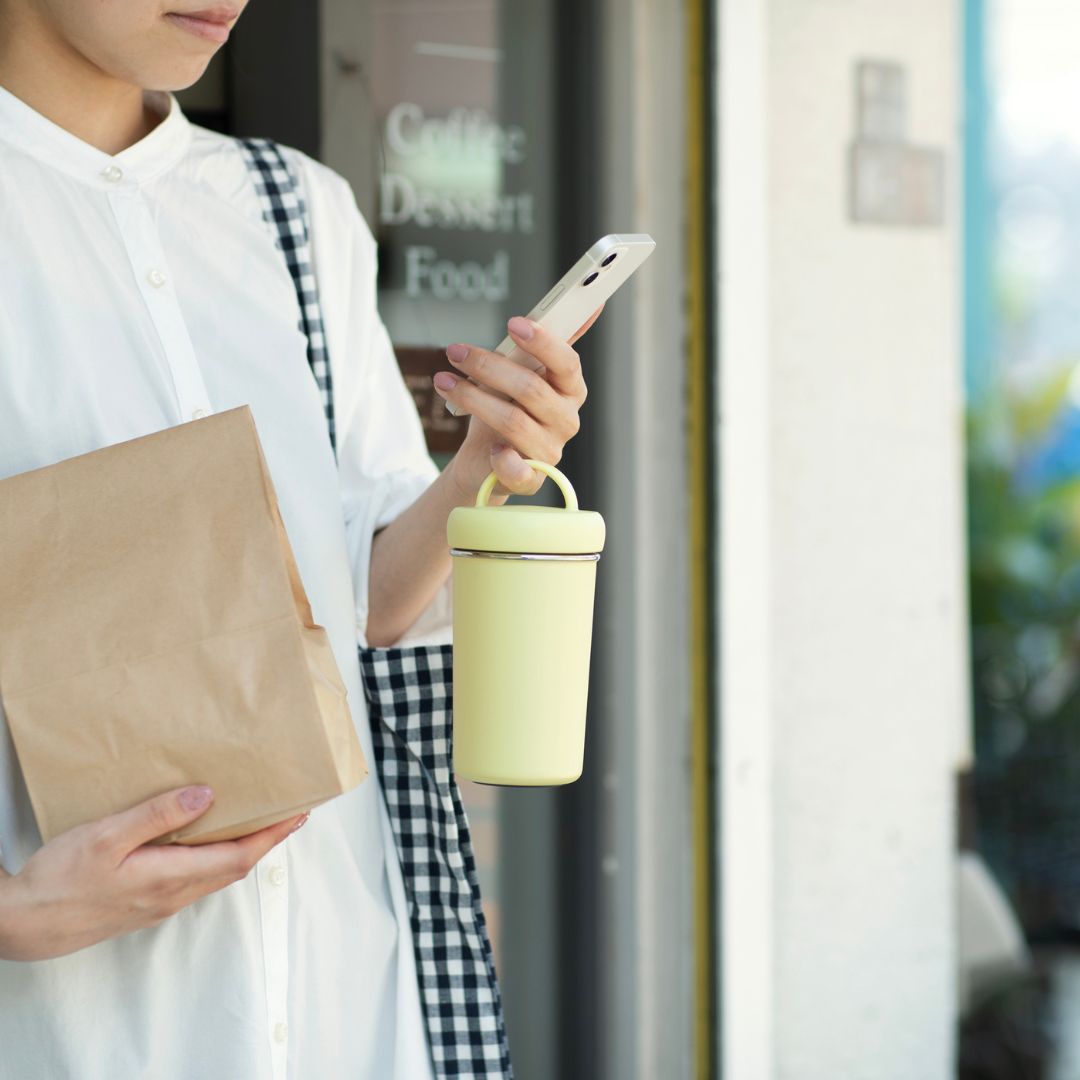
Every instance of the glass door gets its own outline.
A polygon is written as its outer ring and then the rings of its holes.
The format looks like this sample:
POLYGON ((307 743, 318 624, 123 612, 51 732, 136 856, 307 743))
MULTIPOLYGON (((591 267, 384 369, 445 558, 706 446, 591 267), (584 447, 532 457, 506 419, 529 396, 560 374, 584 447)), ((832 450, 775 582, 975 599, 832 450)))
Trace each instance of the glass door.
MULTIPOLYGON (((584 774, 565 789, 506 790, 463 784, 508 1024, 515 1074, 521 1080, 683 1075, 693 1055, 691 953, 713 944, 694 940, 691 900, 688 651, 686 501, 677 478, 685 475, 686 306, 684 132, 686 81, 683 11, 655 4, 629 20, 616 5, 589 0, 325 0, 313 5, 269 4, 252 4, 203 81, 178 96, 199 123, 235 134, 277 138, 314 156, 347 178, 379 245, 379 305, 438 465, 446 467, 466 430, 431 389, 431 374, 448 366, 443 350, 455 340, 494 348, 510 315, 526 313, 587 246, 606 232, 651 232, 659 243, 651 264, 611 301, 600 324, 578 345, 590 391, 579 432, 559 466, 572 478, 582 506, 603 512, 613 539, 598 578, 584 774)), ((546 483, 530 501, 558 503, 558 491, 546 483)))

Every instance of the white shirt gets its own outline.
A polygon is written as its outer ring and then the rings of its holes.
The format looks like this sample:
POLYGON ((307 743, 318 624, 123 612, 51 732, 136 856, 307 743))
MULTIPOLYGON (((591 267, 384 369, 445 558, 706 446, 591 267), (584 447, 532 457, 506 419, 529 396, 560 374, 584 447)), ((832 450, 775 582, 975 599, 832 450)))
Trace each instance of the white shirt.
MULTIPOLYGON (((289 150, 302 172, 335 389, 340 478, 331 453, 290 276, 265 224, 241 155, 232 140, 188 122, 172 93, 147 92, 147 100, 167 117, 142 140, 113 157, 81 141, 0 87, 0 476, 7 476, 245 403, 252 408, 295 555, 316 619, 327 628, 371 774, 357 789, 313 810, 308 824, 268 853, 247 878, 201 899, 158 925, 43 962, 0 962, 0 1078, 10 1080, 424 1080, 431 1072, 400 870, 379 785, 356 653, 366 625, 371 534, 398 515, 439 475, 376 308, 375 245, 345 178, 298 151, 289 150)), ((0 858, 14 874, 42 843, 0 710, 0 858)), ((402 641, 445 640, 451 612, 449 581, 402 641)))

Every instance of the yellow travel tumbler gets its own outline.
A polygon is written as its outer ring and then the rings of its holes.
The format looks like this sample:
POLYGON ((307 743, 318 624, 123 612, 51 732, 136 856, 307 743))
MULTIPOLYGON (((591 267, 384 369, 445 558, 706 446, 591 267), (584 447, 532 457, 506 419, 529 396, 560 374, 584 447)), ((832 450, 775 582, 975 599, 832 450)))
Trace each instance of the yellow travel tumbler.
POLYGON ((551 477, 563 492, 565 508, 517 504, 487 505, 498 476, 493 471, 482 484, 473 507, 456 507, 448 517, 447 534, 453 558, 453 731, 455 772, 464 778, 487 784, 534 786, 567 784, 577 779, 582 771, 597 561, 605 541, 605 523, 599 512, 579 510, 574 488, 562 472, 545 462, 528 458, 527 463, 551 477))

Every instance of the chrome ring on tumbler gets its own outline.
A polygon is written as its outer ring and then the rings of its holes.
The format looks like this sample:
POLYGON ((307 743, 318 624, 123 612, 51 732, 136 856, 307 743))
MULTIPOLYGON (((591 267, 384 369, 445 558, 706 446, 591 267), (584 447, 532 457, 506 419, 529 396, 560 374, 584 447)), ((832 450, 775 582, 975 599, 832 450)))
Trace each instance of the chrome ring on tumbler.
POLYGON ((452 548, 450 552, 452 556, 474 558, 488 558, 518 560, 547 561, 598 561, 601 553, 585 554, 542 554, 480 551, 452 548))

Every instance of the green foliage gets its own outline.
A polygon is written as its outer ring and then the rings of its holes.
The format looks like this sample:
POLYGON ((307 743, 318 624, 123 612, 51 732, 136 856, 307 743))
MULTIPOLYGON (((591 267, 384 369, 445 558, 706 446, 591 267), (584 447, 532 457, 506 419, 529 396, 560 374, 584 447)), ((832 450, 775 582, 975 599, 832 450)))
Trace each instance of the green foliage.
POLYGON ((1066 407, 1071 371, 1067 370, 1030 393, 1007 392, 968 417, 968 503, 973 680, 978 768, 975 780, 976 818, 979 846, 1011 894, 1028 930, 1080 928, 1080 699, 1080 476, 1042 488, 1017 484, 1018 468, 1034 446, 1046 440, 1066 407))

